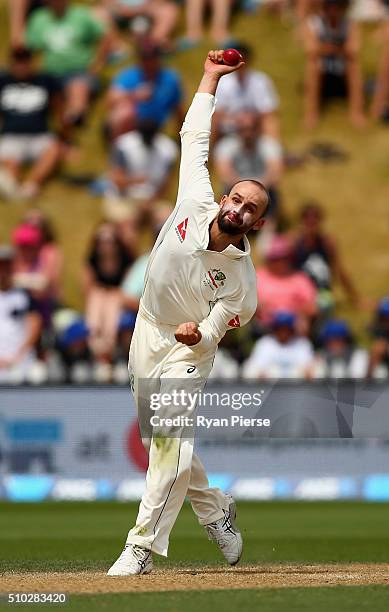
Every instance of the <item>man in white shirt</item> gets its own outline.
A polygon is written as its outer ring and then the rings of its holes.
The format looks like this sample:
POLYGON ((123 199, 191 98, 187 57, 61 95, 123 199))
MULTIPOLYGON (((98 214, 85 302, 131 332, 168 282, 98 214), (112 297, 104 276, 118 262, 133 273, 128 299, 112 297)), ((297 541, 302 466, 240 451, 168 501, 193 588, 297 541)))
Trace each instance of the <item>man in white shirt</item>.
POLYGON ((176 143, 168 136, 159 132, 157 124, 151 121, 143 121, 138 125, 138 129, 119 136, 114 145, 111 156, 111 162, 110 177, 117 189, 129 198, 137 200, 148 200, 163 197, 167 189, 172 170, 176 161, 178 152, 176 143))
POLYGON ((12 277, 12 270, 14 255, 12 247, 5 245, 0 245, 0 382, 6 383, 26 382, 29 371, 35 360, 35 347, 41 333, 41 318, 28 293, 24 290, 13 286, 12 277))
POLYGON ((259 116, 262 133, 280 139, 280 130, 278 113, 279 105, 279 98, 273 82, 270 77, 263 72, 254 70, 249 67, 252 57, 251 47, 242 44, 236 47, 247 61, 242 70, 228 75, 220 81, 216 94, 218 105, 215 114, 214 135, 217 136, 234 132, 236 128, 236 114, 242 111, 253 111, 259 116))
POLYGON ((224 188, 228 188, 240 180, 250 177, 259 180, 268 188, 276 188, 282 173, 282 148, 279 142, 271 136, 263 134, 259 127, 257 115, 249 111, 243 111, 237 117, 237 134, 223 137, 217 144, 214 151, 215 168, 224 188))
POLYGON ((243 377, 247 379, 260 378, 305 378, 311 375, 314 359, 313 347, 308 338, 296 335, 295 327, 296 323, 295 315, 286 311, 280 311, 275 314, 271 323, 272 332, 265 335, 257 341, 249 358, 243 366, 243 377))
POLYGON ((215 203, 207 165, 212 116, 215 105, 215 93, 220 77, 243 66, 228 67, 222 63, 223 51, 210 51, 204 65, 204 74, 181 130, 182 150, 177 205, 160 232, 150 257, 129 357, 130 380, 137 406, 143 440, 150 450, 146 485, 135 526, 129 532, 124 550, 107 575, 126 575, 148 573, 152 570, 152 552, 167 556, 170 533, 187 494, 200 523, 231 565, 238 563, 242 549, 242 538, 235 524, 235 505, 231 497, 216 488, 210 488, 204 468, 193 450, 193 426, 158 426, 162 418, 193 417, 188 404, 189 393, 198 397, 209 375, 218 344, 228 329, 239 327, 251 319, 257 308, 256 279, 246 232, 262 228, 269 200, 265 187, 256 181, 246 180, 233 186, 229 194, 223 196, 219 204, 215 203), (181 395, 178 404, 172 398, 178 391, 181 395), (157 411, 153 400, 161 400, 157 411))

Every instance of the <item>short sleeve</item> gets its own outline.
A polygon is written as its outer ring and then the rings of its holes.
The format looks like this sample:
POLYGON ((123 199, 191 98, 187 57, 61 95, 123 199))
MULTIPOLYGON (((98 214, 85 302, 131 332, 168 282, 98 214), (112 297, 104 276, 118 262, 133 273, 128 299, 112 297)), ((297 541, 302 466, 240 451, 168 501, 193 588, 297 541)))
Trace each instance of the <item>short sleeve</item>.
POLYGON ((236 140, 232 137, 227 137, 220 140, 215 147, 214 152, 214 157, 216 161, 224 160, 226 159, 230 160, 236 155, 237 151, 237 144, 236 140))
POLYGON ((105 32, 105 28, 104 24, 96 19, 90 12, 85 10, 84 13, 84 18, 85 28, 88 40, 92 42, 96 42, 102 38, 105 32))
POLYGON ((279 161, 282 157, 282 148, 280 143, 276 139, 269 136, 265 136, 260 139, 260 151, 263 157, 267 161, 279 161))
POLYGON ((29 17, 27 22, 26 41, 29 48, 36 50, 41 50, 44 45, 43 34, 45 25, 44 22, 44 15, 41 10, 37 10, 29 17))
POLYGON ((177 158, 178 154, 178 147, 175 142, 171 139, 167 137, 165 141, 164 139, 163 148, 163 152, 165 161, 169 166, 174 164, 177 158))
POLYGON ((279 98, 272 80, 265 74, 257 74, 254 83, 253 82, 255 92, 256 106, 257 110, 261 113, 268 113, 276 111, 279 106, 279 98))
POLYGON ((119 72, 113 80, 112 84, 113 88, 118 89, 125 91, 131 91, 137 87, 140 83, 140 78, 136 71, 132 69, 126 69, 119 72))

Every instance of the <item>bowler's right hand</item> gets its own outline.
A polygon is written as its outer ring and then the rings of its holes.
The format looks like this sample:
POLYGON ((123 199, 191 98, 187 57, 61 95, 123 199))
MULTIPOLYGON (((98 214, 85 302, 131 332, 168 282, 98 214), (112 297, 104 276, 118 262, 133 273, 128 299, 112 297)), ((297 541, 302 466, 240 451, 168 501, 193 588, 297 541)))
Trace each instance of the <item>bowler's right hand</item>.
POLYGON ((186 345, 189 346, 195 345, 199 343, 202 337, 202 335, 198 328, 198 324, 193 322, 186 322, 188 323, 183 323, 178 326, 175 332, 175 337, 177 341, 186 345))

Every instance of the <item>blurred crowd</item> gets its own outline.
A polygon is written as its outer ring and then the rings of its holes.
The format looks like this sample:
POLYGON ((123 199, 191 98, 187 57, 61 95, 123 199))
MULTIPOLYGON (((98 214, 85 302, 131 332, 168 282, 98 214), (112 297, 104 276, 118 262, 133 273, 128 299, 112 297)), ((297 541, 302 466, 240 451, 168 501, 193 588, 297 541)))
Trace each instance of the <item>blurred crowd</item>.
POLYGON ((364 301, 352 276, 344 266, 336 238, 326 230, 325 208, 316 200, 304 201, 294 220, 284 217, 280 187, 287 166, 280 123, 280 96, 265 66, 259 65, 249 43, 236 40, 230 28, 235 12, 247 11, 258 21, 265 10, 295 24, 297 42, 305 52, 305 77, 301 115, 308 130, 319 122, 324 105, 334 98, 342 99, 357 130, 368 118, 386 123, 389 119, 389 0, 104 0, 82 4, 68 0, 9 0, 10 40, 8 59, 0 75, 0 200, 32 202, 6 243, 0 245, 0 383, 127 382, 127 355, 142 290, 149 249, 175 203, 171 201, 179 155, 178 141, 166 132, 178 134, 187 105, 181 73, 170 67, 169 59, 200 45, 206 33, 218 48, 238 47, 247 61, 242 70, 224 77, 219 84, 211 144, 210 167, 220 195, 241 178, 261 179, 271 193, 271 205, 264 231, 250 237, 257 266, 260 309, 248 327, 231 332, 223 339, 212 374, 216 378, 386 378, 389 373, 389 295, 375 303, 364 301), (70 309, 62 292, 64 253, 51 219, 39 209, 39 196, 47 181, 59 174, 86 123, 96 98, 104 99, 105 113, 101 134, 106 152, 106 171, 87 186, 102 201, 102 221, 90 236, 84 266, 75 282, 83 293, 83 312, 70 309), (360 20, 374 21, 382 44, 374 83, 367 92, 360 64, 360 20), (334 292, 338 285, 354 308, 371 308, 371 324, 366 331, 371 341, 360 347, 348 322, 338 317, 334 292), (115 74, 107 86, 106 68, 115 74))

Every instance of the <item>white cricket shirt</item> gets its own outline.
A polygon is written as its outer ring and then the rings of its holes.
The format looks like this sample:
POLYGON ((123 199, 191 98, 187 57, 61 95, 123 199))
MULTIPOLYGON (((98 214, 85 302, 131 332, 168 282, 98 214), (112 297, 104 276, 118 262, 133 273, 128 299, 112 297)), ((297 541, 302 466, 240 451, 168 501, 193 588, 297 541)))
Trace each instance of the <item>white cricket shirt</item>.
POLYGON ((215 97, 205 93, 197 93, 188 112, 181 131, 182 148, 179 185, 176 207, 160 232, 150 257, 145 279, 144 292, 141 301, 141 308, 146 317, 157 325, 176 326, 185 322, 197 322, 203 337, 198 346, 208 350, 215 348, 228 329, 238 327, 248 322, 256 312, 257 302, 256 277, 250 254, 250 244, 244 236, 244 251, 230 244, 223 252, 208 251, 210 222, 218 215, 219 205, 215 202, 207 166, 212 115, 215 107, 215 97))

